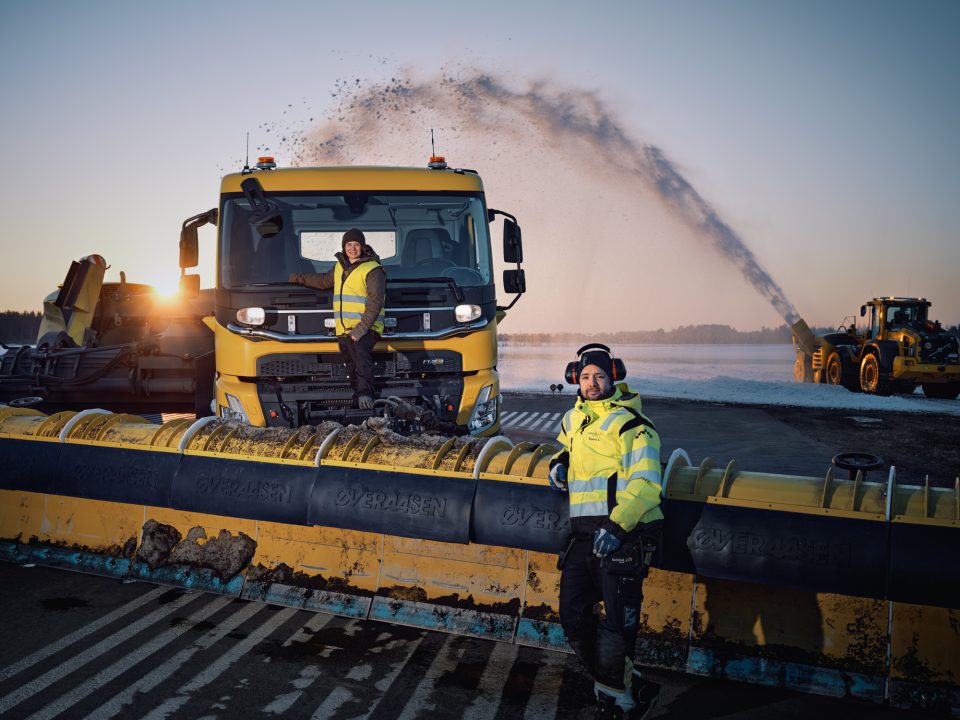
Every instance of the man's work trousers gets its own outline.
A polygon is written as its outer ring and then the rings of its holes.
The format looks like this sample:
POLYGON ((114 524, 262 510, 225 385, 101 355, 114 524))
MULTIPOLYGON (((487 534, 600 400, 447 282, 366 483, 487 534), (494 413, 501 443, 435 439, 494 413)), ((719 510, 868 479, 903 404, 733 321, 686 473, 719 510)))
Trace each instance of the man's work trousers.
POLYGON ((354 392, 354 399, 360 396, 365 395, 376 398, 374 381, 373 358, 373 348, 379 337, 375 332, 369 331, 355 343, 348 335, 343 335, 338 338, 340 352, 345 361, 350 384, 354 392))
POLYGON ((584 537, 575 540, 565 556, 560 583, 560 621, 569 644, 592 677, 601 683, 615 689, 623 689, 625 661, 626 656, 633 657, 638 631, 639 612, 642 600, 642 583, 647 569, 642 569, 635 575, 616 575, 608 573, 601 567, 601 560, 592 553, 592 538, 584 537), (595 611, 596 604, 603 600, 605 616, 601 619, 595 611))

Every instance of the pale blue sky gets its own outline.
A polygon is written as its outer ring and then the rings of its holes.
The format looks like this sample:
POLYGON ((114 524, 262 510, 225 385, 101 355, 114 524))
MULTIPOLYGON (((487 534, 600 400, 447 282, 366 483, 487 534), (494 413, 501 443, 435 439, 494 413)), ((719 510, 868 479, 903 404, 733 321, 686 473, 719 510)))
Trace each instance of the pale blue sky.
MULTIPOLYGON (((70 260, 98 251, 132 280, 174 282, 181 219, 215 205, 220 174, 235 170, 248 129, 254 145, 271 141, 263 125, 307 130, 325 116, 337 79, 386 80, 405 67, 426 78, 445 66, 491 70, 520 83, 545 78, 559 86, 596 91, 633 137, 659 146, 743 239, 811 324, 834 324, 874 294, 926 294, 942 321, 960 322, 960 92, 960 2, 704 2, 484 3, 170 2, 159 4, 107 2, 2 2, 0 6, 0 126, 6 170, 0 178, 0 210, 5 220, 0 240, 9 262, 0 282, 0 308, 35 309, 62 277, 70 260)), ((677 294, 654 327, 723 320, 722 302, 705 314, 702 296, 677 294)), ((776 316, 757 295, 755 312, 738 303, 730 324, 745 329, 778 323, 776 316)), ((535 242, 536 217, 522 218, 527 242, 535 242)), ((213 282, 208 246, 202 270, 205 284, 213 282)), ((531 287, 530 301, 549 292, 544 284, 531 287)))

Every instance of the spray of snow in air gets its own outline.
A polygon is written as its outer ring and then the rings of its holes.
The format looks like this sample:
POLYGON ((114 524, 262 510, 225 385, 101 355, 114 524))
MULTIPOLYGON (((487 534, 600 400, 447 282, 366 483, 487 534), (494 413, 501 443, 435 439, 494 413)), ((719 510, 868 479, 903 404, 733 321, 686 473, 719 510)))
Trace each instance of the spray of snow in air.
MULTIPOLYGON (((334 94, 336 106, 323 125, 305 134, 291 134, 284 150, 298 165, 410 163, 410 158, 424 157, 424 136, 429 143, 429 128, 438 128, 439 151, 455 149, 457 158, 469 158, 471 166, 481 168, 492 188, 490 166, 514 183, 527 182, 526 190, 534 190, 542 212, 551 192, 557 204, 554 214, 563 217, 563 194, 588 197, 595 212, 587 233, 630 238, 620 225, 597 226, 610 221, 610 208, 623 208, 651 195, 701 243, 708 245, 733 264, 789 325, 799 318, 789 300, 739 236, 697 192, 658 147, 635 140, 622 129, 600 98, 590 91, 558 91, 541 82, 522 90, 512 89, 491 74, 475 73, 464 76, 446 75, 426 81, 402 78, 372 85, 355 82, 339 82, 334 94), (532 188, 534 173, 545 180, 532 188), (626 193, 619 205, 610 197, 626 193)), ((547 258, 538 266, 562 285, 569 260, 567 252, 562 261, 547 258)), ((618 263, 623 266, 651 261, 635 248, 626 247, 618 263)), ((590 259, 577 258, 576 271, 589 270, 590 259)), ((576 230, 560 220, 560 227, 572 235, 576 230)), ((554 240, 556 253, 563 253, 561 241, 554 240)))

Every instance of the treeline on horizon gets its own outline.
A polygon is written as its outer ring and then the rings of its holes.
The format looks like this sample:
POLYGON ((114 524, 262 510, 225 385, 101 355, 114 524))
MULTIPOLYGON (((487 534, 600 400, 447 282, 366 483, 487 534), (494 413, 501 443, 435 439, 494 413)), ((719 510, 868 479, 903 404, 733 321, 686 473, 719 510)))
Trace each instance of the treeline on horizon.
MULTIPOLYGON (((682 326, 669 330, 660 329, 649 331, 639 330, 610 333, 598 332, 508 333, 500 333, 500 341, 506 344, 580 344, 588 334, 590 340, 610 344, 792 344, 792 334, 790 328, 785 324, 775 328, 764 327, 753 331, 739 331, 727 325, 712 324, 682 326)), ((818 336, 836 332, 836 327, 813 327, 812 332, 818 336)), ((945 328, 960 338, 960 326, 945 328)))
POLYGON ((2 311, 0 315, 0 342, 11 344, 32 344, 36 342, 42 316, 41 312, 32 312, 2 311))

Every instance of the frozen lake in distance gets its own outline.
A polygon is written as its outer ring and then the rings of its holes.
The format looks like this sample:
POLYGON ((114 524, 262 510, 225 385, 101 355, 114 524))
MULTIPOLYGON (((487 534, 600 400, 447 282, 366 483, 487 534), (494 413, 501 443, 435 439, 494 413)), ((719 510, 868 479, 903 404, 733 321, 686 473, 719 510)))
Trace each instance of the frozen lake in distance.
MULTIPOLYGON (((910 396, 875 397, 851 392, 840 386, 797 384, 792 380, 795 351, 791 344, 773 345, 619 345, 612 348, 627 366, 627 383, 644 397, 675 398, 711 402, 894 411, 960 415, 960 400, 929 400, 918 391, 910 396)), ((550 392, 550 384, 562 383, 566 363, 574 359, 578 345, 536 345, 500 344, 498 367, 502 391, 550 392)), ((564 392, 572 397, 576 391, 573 386, 565 385, 564 392)))

